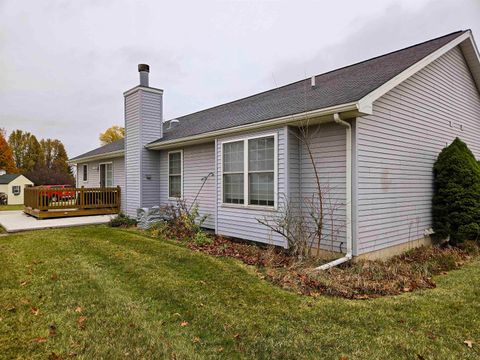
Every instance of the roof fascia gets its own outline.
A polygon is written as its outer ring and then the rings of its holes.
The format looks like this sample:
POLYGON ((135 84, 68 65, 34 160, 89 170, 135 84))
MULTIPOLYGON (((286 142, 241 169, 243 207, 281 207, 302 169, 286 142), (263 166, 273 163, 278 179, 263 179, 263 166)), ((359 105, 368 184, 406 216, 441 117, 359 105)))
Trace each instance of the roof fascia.
MULTIPOLYGON (((372 107, 366 106, 360 107, 357 102, 351 102, 321 109, 299 113, 291 115, 234 127, 212 131, 204 133, 171 140, 155 142, 144 146, 149 149, 156 150, 189 144, 187 145, 209 141, 221 136, 233 134, 240 132, 262 129, 277 126, 291 125, 298 124, 306 120, 312 120, 316 118, 327 117, 335 113, 347 113, 351 117, 368 114, 371 114, 372 107)), ((322 122, 333 121, 332 119, 326 119, 322 122)))
POLYGON ((471 32, 468 31, 464 33, 430 54, 414 64, 405 70, 365 96, 358 102, 360 107, 368 106, 372 107, 374 101, 378 99, 410 77, 427 66, 434 61, 452 49, 471 37, 471 32))

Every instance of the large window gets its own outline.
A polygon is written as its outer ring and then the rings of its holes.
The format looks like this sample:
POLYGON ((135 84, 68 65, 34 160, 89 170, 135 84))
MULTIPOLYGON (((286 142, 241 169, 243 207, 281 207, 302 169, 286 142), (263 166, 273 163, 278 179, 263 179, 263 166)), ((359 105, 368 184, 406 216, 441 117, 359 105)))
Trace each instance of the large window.
POLYGON ((276 178, 275 172, 276 156, 276 139, 274 135, 269 136, 250 138, 237 141, 224 143, 222 148, 223 168, 223 203, 230 204, 245 204, 257 206, 267 206, 271 207, 275 206, 276 178))
POLYGON ((83 172, 83 181, 88 181, 88 166, 89 165, 85 164, 82 166, 83 172))
POLYGON ((181 151, 168 152, 168 158, 169 180, 169 198, 182 198, 182 170, 183 166, 182 162, 183 152, 181 151))

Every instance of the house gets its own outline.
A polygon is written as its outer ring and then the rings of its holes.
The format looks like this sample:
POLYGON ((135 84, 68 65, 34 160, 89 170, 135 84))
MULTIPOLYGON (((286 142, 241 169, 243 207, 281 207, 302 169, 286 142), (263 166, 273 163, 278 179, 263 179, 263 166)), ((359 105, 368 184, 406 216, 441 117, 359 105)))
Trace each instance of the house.
POLYGON ((439 152, 457 136, 465 141, 476 156, 480 156, 480 67, 479 56, 471 30, 457 32, 245 98, 163 122, 163 90, 149 87, 149 65, 139 65, 140 84, 124 93, 126 138, 70 159, 77 165, 77 186, 120 186, 122 190, 122 208, 129 216, 135 216, 137 208, 168 204, 180 197, 191 202, 195 197, 201 214, 209 215, 204 225, 219 234, 287 247, 285 239, 260 223, 257 219, 274 216, 283 210, 287 201, 304 213, 307 200, 315 193, 316 178, 313 170, 317 168, 320 181, 329 188, 328 211, 332 216, 323 227, 330 238, 321 245, 322 249, 371 258, 388 256, 413 246, 428 243, 432 225, 431 204, 433 189, 432 166, 439 152), (309 135, 308 143, 301 138, 306 128, 309 135))
POLYGON ((32 181, 31 181, 23 175, 19 174, 7 174, 3 172, 5 171, 0 171, 0 179, 0 193, 4 193, 7 194, 7 205, 20 205, 24 203, 24 191, 25 187, 34 185, 32 181))

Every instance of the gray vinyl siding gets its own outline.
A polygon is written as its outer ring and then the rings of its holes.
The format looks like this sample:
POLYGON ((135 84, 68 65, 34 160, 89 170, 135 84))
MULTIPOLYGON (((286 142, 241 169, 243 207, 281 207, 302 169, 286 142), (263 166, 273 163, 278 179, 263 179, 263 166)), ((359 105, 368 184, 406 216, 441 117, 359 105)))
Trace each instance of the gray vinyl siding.
POLYGON ((139 89, 125 97, 125 127, 126 131, 125 144, 125 158, 126 184, 127 190, 125 195, 126 203, 126 213, 131 216, 136 216, 136 210, 141 207, 148 207, 159 205, 160 201, 160 185, 159 156, 158 152, 147 150, 144 146, 148 143, 158 139, 162 134, 162 95, 139 89))
POLYGON ((207 216, 203 226, 211 229, 215 229, 215 176, 210 176, 205 183, 204 187, 200 190, 202 183, 202 178, 207 176, 210 172, 215 174, 215 146, 213 142, 205 144, 191 146, 180 149, 165 150, 160 152, 160 201, 162 205, 170 204, 174 204, 176 200, 169 200, 168 193, 168 151, 183 150, 183 198, 190 207, 197 194, 199 194, 195 202, 198 206, 200 216, 207 216))
POLYGON ((373 114, 357 119, 357 165, 358 201, 357 205, 358 221, 358 254, 364 253, 422 238, 425 230, 432 227, 431 208, 433 189, 433 177, 432 168, 439 152, 457 136, 466 142, 477 158, 480 156, 480 96, 461 52, 457 47, 450 51, 396 87, 374 103, 373 114))
POLYGON ((154 141, 161 137, 162 129, 162 97, 158 94, 141 91, 141 105, 140 109, 141 117, 141 138, 140 142, 141 156, 141 207, 147 207, 158 206, 160 202, 160 170, 159 166, 160 160, 158 151, 147 150, 144 145, 154 141))
POLYGON ((301 201, 300 190, 301 169, 300 152, 300 144, 298 132, 298 129, 294 127, 287 127, 288 134, 286 152, 288 154, 287 158, 286 167, 288 169, 287 174, 288 182, 287 180, 286 198, 291 206, 299 213, 301 201))
MULTIPOLYGON (((306 139, 309 144, 319 176, 321 189, 324 195, 324 219, 323 238, 320 245, 322 249, 330 251, 341 252, 346 252, 346 128, 334 123, 309 127, 306 139)), ((309 224, 313 226, 311 219, 308 215, 309 209, 307 205, 312 196, 319 193, 313 166, 307 148, 306 142, 300 136, 299 146, 300 166, 299 173, 301 174, 300 181, 301 214, 309 224)))
POLYGON ((76 182, 78 187, 89 187, 96 188, 100 186, 100 163, 113 163, 113 186, 120 186, 121 190, 122 202, 122 210, 125 209, 125 198, 124 194, 125 190, 125 162, 123 157, 117 157, 115 158, 107 159, 99 161, 94 161, 83 163, 77 164, 77 178, 76 182), (83 167, 84 163, 88 165, 87 181, 83 181, 83 167))
POLYGON ((276 211, 272 209, 266 210, 238 205, 222 204, 222 142, 240 139, 251 136, 269 135, 275 133, 277 134, 278 171, 277 175, 278 187, 278 195, 275 201, 285 195, 286 189, 285 149, 287 140, 286 133, 286 127, 276 129, 221 138, 217 139, 217 152, 216 156, 217 166, 217 190, 216 194, 217 198, 217 234, 286 247, 286 243, 283 237, 271 231, 265 226, 259 223, 256 219, 270 218, 275 215, 276 211))
POLYGON ((140 92, 137 91, 125 97, 125 127, 126 131, 125 142, 125 164, 126 186, 125 196, 126 206, 126 213, 130 216, 136 216, 136 209, 140 207, 140 182, 141 175, 139 167, 141 161, 140 128, 140 92))

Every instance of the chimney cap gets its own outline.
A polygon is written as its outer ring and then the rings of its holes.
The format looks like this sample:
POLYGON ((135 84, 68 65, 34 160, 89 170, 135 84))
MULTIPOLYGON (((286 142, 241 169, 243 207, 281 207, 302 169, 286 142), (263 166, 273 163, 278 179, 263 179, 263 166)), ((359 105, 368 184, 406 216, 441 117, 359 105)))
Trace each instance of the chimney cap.
POLYGON ((138 71, 140 72, 144 71, 145 72, 149 72, 149 65, 147 64, 138 64, 138 71))

